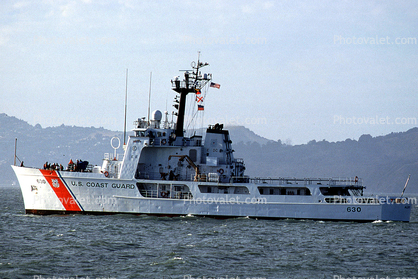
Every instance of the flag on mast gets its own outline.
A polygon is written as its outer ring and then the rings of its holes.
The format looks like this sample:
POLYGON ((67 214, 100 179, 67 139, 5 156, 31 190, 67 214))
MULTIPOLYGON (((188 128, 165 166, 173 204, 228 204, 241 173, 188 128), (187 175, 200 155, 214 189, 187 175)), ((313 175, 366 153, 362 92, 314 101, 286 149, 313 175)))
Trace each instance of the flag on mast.
POLYGON ((196 91, 196 101, 198 105, 198 111, 202 111, 204 110, 204 106, 202 105, 203 101, 203 96, 201 96, 201 92, 200 89, 195 89, 196 91))
POLYGON ((215 88, 220 89, 220 84, 215 83, 211 82, 210 87, 211 87, 215 88))

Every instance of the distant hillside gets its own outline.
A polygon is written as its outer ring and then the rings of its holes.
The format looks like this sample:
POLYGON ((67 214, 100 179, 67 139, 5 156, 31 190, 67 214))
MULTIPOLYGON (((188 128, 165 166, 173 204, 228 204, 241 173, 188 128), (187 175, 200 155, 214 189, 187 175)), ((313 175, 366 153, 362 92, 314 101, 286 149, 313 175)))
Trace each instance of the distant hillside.
POLYGON ((358 141, 348 139, 342 142, 312 141, 307 144, 292 146, 285 145, 280 142, 271 141, 264 145, 256 143, 239 143, 234 146, 235 156, 245 158, 247 173, 251 176, 290 177, 362 177, 368 192, 389 193, 400 193, 410 173, 411 177, 408 186, 407 193, 418 193, 418 128, 414 128, 406 132, 390 134, 385 136, 373 137, 366 135, 361 136, 358 141))
POLYGON ((42 128, 39 124, 34 126, 30 125, 26 122, 13 117, 8 116, 4 113, 0 115, 0 170, 1 184, 8 184, 17 180, 10 166, 13 164, 15 138, 18 138, 17 149, 17 155, 20 160, 24 161, 24 165, 40 167, 47 161, 51 163, 60 163, 64 165, 68 163, 70 159, 74 160, 79 159, 87 160, 93 164, 101 165, 104 153, 107 152, 114 152, 109 142, 113 136, 118 136, 122 138, 121 132, 114 132, 101 128, 87 128, 63 125, 55 127, 42 128))
POLYGON ((267 144, 268 142, 272 142, 272 140, 267 139, 256 134, 254 132, 247 128, 243 126, 227 126, 226 129, 229 130, 231 139, 233 142, 233 144, 240 143, 245 143, 243 144, 255 142, 261 145, 267 144))
MULTIPOLYGON (((291 146, 261 137, 243 126, 230 126, 229 129, 236 158, 245 158, 247 175, 262 177, 351 177, 358 176, 363 178, 368 192, 379 193, 401 193, 408 174, 412 176, 406 193, 418 193, 418 128, 414 128, 406 132, 389 134, 385 136, 375 137, 364 135, 357 141, 349 139, 340 142, 312 141, 307 144, 291 146)), ((94 127, 87 128, 63 125, 56 127, 41 128, 40 124, 33 126, 24 121, 0 113, 0 172, 1 184, 11 184, 16 179, 9 165, 13 164, 14 144, 15 138, 18 138, 18 157, 25 162, 25 165, 41 167, 45 162, 67 164, 70 159, 83 159, 100 166, 105 152, 113 152, 109 142, 114 135, 122 139, 122 133, 94 127)), ((122 153, 121 147, 117 153, 122 153)))

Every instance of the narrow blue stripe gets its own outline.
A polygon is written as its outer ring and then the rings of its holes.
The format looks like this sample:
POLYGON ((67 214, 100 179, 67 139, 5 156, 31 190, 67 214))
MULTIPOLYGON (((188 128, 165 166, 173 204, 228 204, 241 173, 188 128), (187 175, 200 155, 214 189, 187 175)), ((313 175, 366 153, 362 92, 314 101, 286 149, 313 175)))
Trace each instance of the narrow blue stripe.
POLYGON ((64 184, 67 189, 71 194, 72 196, 75 200, 81 209, 83 212, 84 210, 80 203, 77 199, 76 197, 68 186, 66 182, 61 175, 59 171, 56 171, 58 174, 61 180, 64 184))

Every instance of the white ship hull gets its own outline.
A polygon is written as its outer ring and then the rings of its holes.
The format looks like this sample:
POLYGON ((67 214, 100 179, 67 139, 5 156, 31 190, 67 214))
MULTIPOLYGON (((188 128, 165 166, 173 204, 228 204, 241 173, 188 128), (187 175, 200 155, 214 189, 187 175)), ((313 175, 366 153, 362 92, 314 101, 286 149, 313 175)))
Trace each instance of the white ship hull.
POLYGON ((17 176, 22 192, 26 212, 36 214, 117 214, 121 213, 136 214, 145 214, 165 216, 183 216, 187 215, 202 216, 208 216, 218 218, 241 217, 284 219, 282 218, 324 220, 361 221, 389 220, 394 221, 409 221, 411 206, 406 198, 396 203, 394 198, 383 198, 379 203, 358 203, 354 201, 345 203, 332 203, 326 202, 326 197, 315 190, 316 185, 312 186, 310 195, 261 195, 257 188, 266 184, 247 183, 221 184, 213 182, 137 180, 139 179, 125 180, 105 177, 102 173, 91 173, 45 170, 12 166, 17 176), (178 185, 187 185, 191 194, 183 196, 174 196, 174 190, 170 196, 161 196, 161 193, 147 194, 139 189, 138 185, 148 183, 155 185, 164 185, 172 190, 178 185), (231 193, 202 193, 199 187, 212 186, 225 187, 232 186, 238 189, 242 186, 248 189, 248 193, 239 194, 231 193))

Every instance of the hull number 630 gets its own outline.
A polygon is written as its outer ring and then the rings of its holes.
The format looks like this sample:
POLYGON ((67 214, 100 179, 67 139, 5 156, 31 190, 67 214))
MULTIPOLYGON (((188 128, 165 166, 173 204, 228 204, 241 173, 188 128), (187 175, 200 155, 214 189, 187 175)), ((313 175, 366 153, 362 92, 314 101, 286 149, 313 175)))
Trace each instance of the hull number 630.
POLYGON ((361 212, 361 207, 347 207, 347 212, 361 212))

